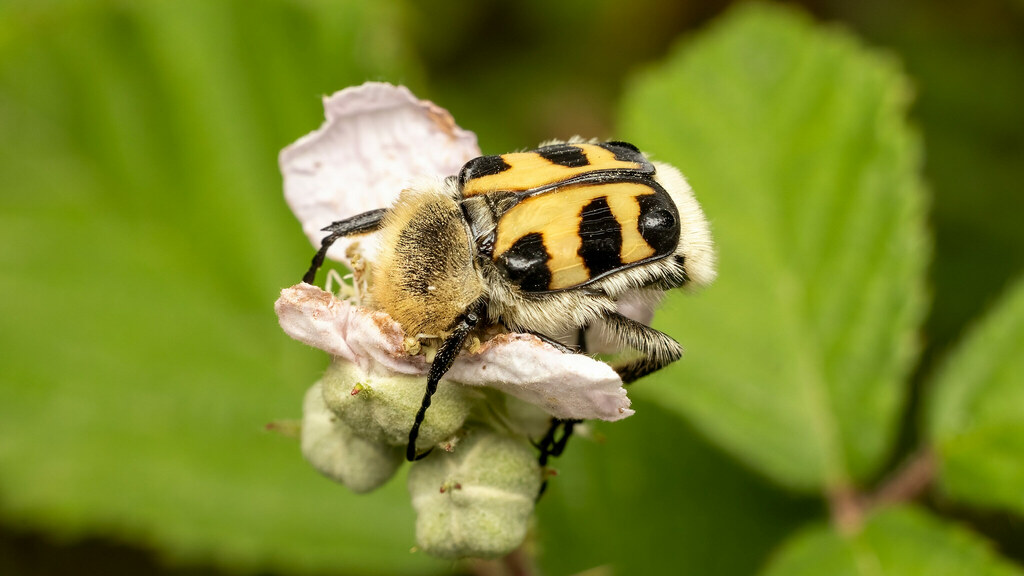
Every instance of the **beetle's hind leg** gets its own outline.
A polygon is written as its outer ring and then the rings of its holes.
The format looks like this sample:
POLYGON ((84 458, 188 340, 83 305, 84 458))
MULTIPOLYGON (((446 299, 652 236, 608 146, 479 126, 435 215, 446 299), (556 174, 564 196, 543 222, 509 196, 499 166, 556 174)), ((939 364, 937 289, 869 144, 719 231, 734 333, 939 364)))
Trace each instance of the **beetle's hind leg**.
MULTIPOLYGON (((544 437, 536 445, 540 452, 538 462, 543 472, 547 465, 549 458, 559 456, 563 453, 572 434, 575 425, 582 420, 563 420, 556 418, 552 418, 550 426, 544 437), (563 432, 560 438, 556 439, 557 432, 559 427, 563 427, 563 432)), ((545 492, 549 481, 545 477, 538 492, 537 497, 538 501, 545 492)))
POLYGON ((322 265, 327 252, 334 242, 343 237, 371 232, 378 229, 388 209, 377 209, 360 214, 341 221, 337 221, 322 229, 322 231, 331 233, 322 239, 320 248, 312 259, 311 265, 303 277, 303 282, 313 284, 318 270, 322 265))
POLYGON ((633 349, 640 353, 641 357, 613 366, 621 377, 624 384, 629 384, 679 359, 682 354, 682 348, 676 341, 667 335, 642 323, 617 313, 610 313, 604 317, 603 322, 606 333, 623 345, 633 349))
MULTIPOLYGON (((539 451, 538 463, 545 476, 536 497, 538 501, 546 491, 548 484, 548 479, 546 475, 546 467, 550 458, 559 456, 563 453, 572 434, 575 425, 583 420, 564 420, 552 417, 550 426, 544 437, 535 445, 539 451), (555 439, 559 427, 564 428, 561 438, 555 439)), ((576 352, 587 353, 586 334, 587 326, 582 326, 578 330, 577 335, 576 352)), ((536 335, 560 348, 563 353, 573 353, 574 350, 537 333, 536 335)))

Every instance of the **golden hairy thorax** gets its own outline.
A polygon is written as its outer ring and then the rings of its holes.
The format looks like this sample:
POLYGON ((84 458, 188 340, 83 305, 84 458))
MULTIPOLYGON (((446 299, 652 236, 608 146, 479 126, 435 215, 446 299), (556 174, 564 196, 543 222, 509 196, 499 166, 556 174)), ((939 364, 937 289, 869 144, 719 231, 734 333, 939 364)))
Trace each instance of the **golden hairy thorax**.
POLYGON ((375 304, 398 321, 409 336, 421 334, 437 335, 449 329, 459 315, 483 294, 482 282, 474 266, 469 240, 461 210, 453 197, 405 190, 389 213, 384 226, 378 264, 373 269, 372 294, 375 304))

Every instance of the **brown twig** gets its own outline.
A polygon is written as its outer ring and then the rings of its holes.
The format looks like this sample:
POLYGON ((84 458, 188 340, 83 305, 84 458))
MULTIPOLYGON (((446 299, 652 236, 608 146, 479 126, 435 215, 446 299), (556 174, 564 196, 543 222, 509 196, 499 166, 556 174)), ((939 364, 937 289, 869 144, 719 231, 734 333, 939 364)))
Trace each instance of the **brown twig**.
POLYGON ((533 563, 533 559, 524 551, 522 546, 521 546, 504 557, 504 563, 510 576, 531 576, 534 574, 533 563))
POLYGON ((914 500, 922 495, 934 481, 937 464, 933 451, 926 449, 922 449, 910 457, 872 492, 866 494, 857 492, 854 488, 847 486, 831 489, 828 493, 828 501, 832 522, 841 533, 850 534, 859 530, 866 515, 875 509, 914 500))
POLYGON ((500 559, 488 560, 479 559, 471 561, 469 568, 470 573, 476 576, 532 576, 535 572, 532 559, 528 553, 523 550, 523 545, 500 559))
POLYGON ((851 534, 857 532, 861 527, 865 510, 863 504, 864 498, 851 486, 843 486, 830 489, 827 494, 830 516, 833 524, 841 534, 851 534))
POLYGON ((928 449, 923 449, 910 457, 901 467, 885 480, 881 484, 875 492, 867 497, 865 504, 868 509, 910 501, 915 499, 925 492, 935 478, 937 463, 934 453, 928 449))

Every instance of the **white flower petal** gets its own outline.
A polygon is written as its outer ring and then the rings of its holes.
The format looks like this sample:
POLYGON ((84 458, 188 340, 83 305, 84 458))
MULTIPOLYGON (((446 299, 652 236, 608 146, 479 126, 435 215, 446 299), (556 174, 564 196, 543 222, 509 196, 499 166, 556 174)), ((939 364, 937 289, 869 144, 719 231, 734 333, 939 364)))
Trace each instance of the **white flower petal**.
MULTIPOLYGON (((465 162, 480 155, 475 135, 458 127, 448 112, 428 101, 418 99, 405 87, 369 81, 361 86, 346 88, 324 99, 326 121, 318 130, 303 137, 282 151, 279 160, 284 180, 285 197, 314 247, 319 248, 324 233, 320 230, 331 223, 366 211, 390 206, 401 190, 414 180, 425 177, 444 177, 456 174, 465 162)), ((331 259, 348 262, 344 251, 356 239, 341 239, 327 254, 331 259)), ((362 243, 368 250, 363 256, 372 259, 372 243, 362 243)))
POLYGON ((411 356, 406 353, 404 342, 404 333, 400 325, 383 312, 371 311, 354 306, 317 287, 303 283, 281 290, 281 295, 275 303, 275 309, 282 329, 293 338, 356 364, 365 372, 373 374, 382 371, 404 374, 422 374, 428 369, 423 356, 411 356))
POLYGON ((475 354, 462 354, 445 377, 462 385, 491 387, 543 408, 555 417, 566 419, 599 419, 614 421, 634 414, 620 377, 610 366, 581 354, 563 353, 535 336, 526 334, 502 334, 485 342, 475 354))
MULTIPOLYGON (((581 354, 564 353, 531 334, 500 334, 487 341, 473 354, 463 352, 443 379, 465 385, 492 387, 535 405, 560 418, 618 420, 634 414, 620 378, 610 366, 581 354)), ((421 355, 407 355, 402 328, 385 313, 356 307, 319 288, 303 283, 283 290, 275 306, 282 329, 293 338, 356 364, 366 373, 392 373, 425 375, 430 367, 421 355)))

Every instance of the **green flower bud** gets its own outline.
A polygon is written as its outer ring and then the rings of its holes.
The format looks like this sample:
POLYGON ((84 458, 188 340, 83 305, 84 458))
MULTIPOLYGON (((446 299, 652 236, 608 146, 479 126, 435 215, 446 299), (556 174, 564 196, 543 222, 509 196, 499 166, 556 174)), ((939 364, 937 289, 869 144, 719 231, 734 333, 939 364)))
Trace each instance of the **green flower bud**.
POLYGON ((401 448, 370 440, 356 433, 353 429, 327 408, 323 398, 322 384, 318 381, 306 394, 304 402, 301 441, 302 454, 309 463, 324 475, 341 483, 356 493, 366 493, 379 487, 390 479, 404 460, 404 452, 401 448))
MULTIPOLYGON (((350 362, 339 360, 332 363, 322 379, 325 404, 348 425, 367 439, 395 446, 405 446, 417 412, 421 405, 425 389, 426 377, 419 375, 367 375, 356 365, 350 362)), ((424 451, 452 437, 462 426, 471 409, 471 394, 462 386, 442 380, 434 396, 418 435, 417 446, 419 451, 424 451)))
POLYGON ((509 553, 524 541, 541 483, 541 475, 534 451, 525 441, 486 429, 473 429, 450 453, 437 451, 412 466, 408 480, 413 505, 417 513, 416 537, 418 546, 429 554, 444 558, 481 557, 497 557, 509 553))

